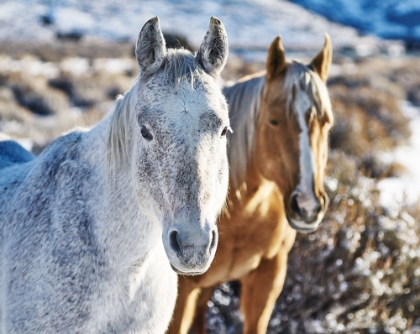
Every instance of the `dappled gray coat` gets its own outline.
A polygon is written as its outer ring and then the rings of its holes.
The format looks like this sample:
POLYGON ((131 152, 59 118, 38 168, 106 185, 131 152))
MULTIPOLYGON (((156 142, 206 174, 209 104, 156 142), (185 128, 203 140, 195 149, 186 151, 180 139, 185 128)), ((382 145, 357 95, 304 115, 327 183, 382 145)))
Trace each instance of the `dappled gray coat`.
POLYGON ((172 314, 176 296, 176 271, 188 275, 205 271, 212 261, 217 244, 216 218, 225 201, 228 179, 225 135, 229 125, 226 102, 215 80, 224 66, 227 55, 227 42, 224 27, 218 19, 211 18, 209 30, 197 55, 185 50, 166 50, 158 19, 154 18, 146 23, 140 33, 136 48, 136 55, 142 74, 128 93, 119 99, 113 112, 90 131, 72 132, 56 140, 38 157, 33 160, 23 149, 3 146, 0 174, 0 333, 164 333, 172 314))

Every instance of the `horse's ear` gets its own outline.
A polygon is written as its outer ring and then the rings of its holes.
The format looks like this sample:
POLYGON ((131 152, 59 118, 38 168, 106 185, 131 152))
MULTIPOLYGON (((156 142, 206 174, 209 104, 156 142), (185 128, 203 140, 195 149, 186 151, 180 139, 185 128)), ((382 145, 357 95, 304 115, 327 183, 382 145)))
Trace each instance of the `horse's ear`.
POLYGON ((207 32, 197 53, 196 57, 199 63, 204 70, 211 75, 216 76, 220 74, 224 67, 226 63, 228 55, 228 41, 226 32, 223 23, 217 18, 213 16, 210 20, 210 24, 207 32))
POLYGON ((285 68, 286 64, 286 60, 284 48, 281 41, 281 36, 277 36, 269 47, 267 60, 266 67, 266 76, 268 80, 275 78, 281 74, 285 68))
POLYGON ((310 65, 318 74, 323 81, 326 82, 329 72, 332 60, 332 52, 333 52, 331 40, 328 34, 326 32, 325 35, 325 40, 324 47, 312 61, 310 65))
POLYGON ((151 74, 158 70, 162 64, 167 52, 164 38, 160 27, 159 18, 155 17, 145 23, 139 34, 135 50, 135 54, 140 68, 143 73, 151 74))

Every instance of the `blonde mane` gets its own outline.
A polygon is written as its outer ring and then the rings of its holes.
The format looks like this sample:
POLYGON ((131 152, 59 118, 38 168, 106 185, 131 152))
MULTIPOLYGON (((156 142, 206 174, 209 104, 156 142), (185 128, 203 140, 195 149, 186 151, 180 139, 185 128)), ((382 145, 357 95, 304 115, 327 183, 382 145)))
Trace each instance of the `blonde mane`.
POLYGON ((265 73, 261 73, 254 76, 245 77, 233 86, 224 88, 224 93, 228 101, 232 129, 234 134, 229 138, 228 151, 228 155, 231 172, 231 177, 235 187, 238 187, 245 177, 249 158, 252 154, 258 114, 261 102, 265 81, 265 73))
MULTIPOLYGON (((229 106, 232 125, 234 134, 230 139, 228 151, 231 171, 231 177, 234 187, 238 188, 245 179, 248 165, 252 155, 254 147, 258 115, 265 86, 265 73, 263 72, 252 76, 245 77, 236 84, 230 87, 224 88, 224 93, 227 98, 229 106)), ((293 61, 288 64, 286 75, 284 79, 284 87, 282 92, 279 92, 279 101, 284 100, 286 104, 286 111, 289 116, 294 115, 293 101, 296 94, 292 91, 299 89, 307 94, 313 104, 311 117, 320 117, 327 113, 329 119, 332 121, 333 117, 331 108, 331 104, 326 86, 315 72, 303 64, 293 61)))

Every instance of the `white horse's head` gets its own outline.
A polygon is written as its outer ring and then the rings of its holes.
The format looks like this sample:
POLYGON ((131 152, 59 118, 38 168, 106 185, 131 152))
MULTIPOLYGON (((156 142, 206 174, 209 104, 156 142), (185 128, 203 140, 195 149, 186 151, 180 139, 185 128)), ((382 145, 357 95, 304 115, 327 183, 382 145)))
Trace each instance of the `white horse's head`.
POLYGON ((173 268, 178 272, 184 274, 200 274, 207 270, 214 256, 218 241, 216 219, 225 202, 228 184, 228 168, 226 146, 226 132, 230 129, 227 104, 216 81, 226 62, 228 50, 226 32, 220 20, 212 16, 208 31, 196 56, 186 50, 166 49, 158 18, 150 19, 141 30, 136 46, 136 57, 141 71, 139 81, 126 96, 117 103, 126 106, 117 108, 114 117, 125 123, 128 130, 126 134, 115 136, 119 142, 112 144, 113 132, 111 124, 111 145, 120 149, 120 153, 126 157, 127 165, 135 182, 135 187, 142 210, 159 219, 163 230, 162 239, 167 256, 173 268))

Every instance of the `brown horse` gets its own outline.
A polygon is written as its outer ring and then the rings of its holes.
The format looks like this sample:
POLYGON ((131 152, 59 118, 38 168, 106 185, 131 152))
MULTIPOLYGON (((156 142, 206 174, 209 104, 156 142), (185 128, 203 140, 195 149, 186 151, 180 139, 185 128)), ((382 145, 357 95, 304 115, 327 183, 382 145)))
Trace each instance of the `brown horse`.
POLYGON ((287 267, 287 257, 295 239, 296 231, 305 232, 315 231, 323 217, 328 204, 328 198, 323 187, 323 179, 327 160, 328 146, 328 134, 333 122, 331 105, 325 84, 331 63, 332 49, 330 38, 326 35, 325 46, 308 66, 296 61, 287 62, 280 37, 275 38, 269 49, 265 73, 257 74, 243 79, 233 86, 224 90, 229 103, 233 130, 229 148, 229 157, 231 176, 227 207, 219 223, 219 245, 213 264, 204 275, 185 278, 179 276, 179 294, 173 320, 168 333, 188 333, 197 307, 194 329, 195 333, 205 333, 205 316, 208 301, 215 286, 225 281, 241 280, 241 308, 244 318, 244 333, 255 334, 265 333, 275 302, 283 288, 287 267))

